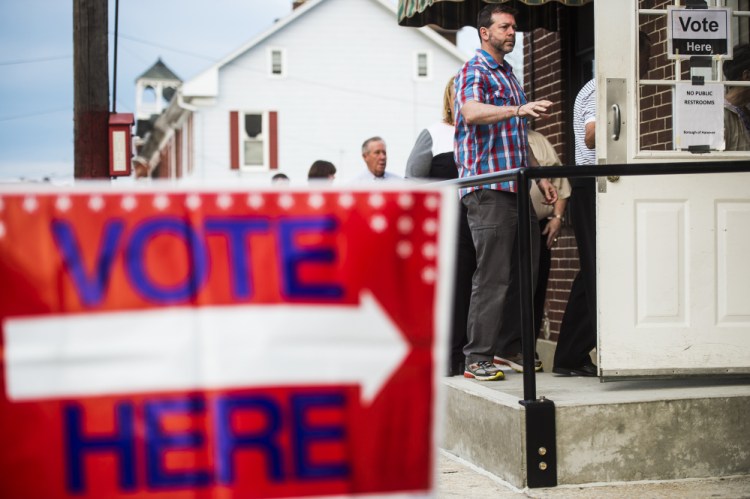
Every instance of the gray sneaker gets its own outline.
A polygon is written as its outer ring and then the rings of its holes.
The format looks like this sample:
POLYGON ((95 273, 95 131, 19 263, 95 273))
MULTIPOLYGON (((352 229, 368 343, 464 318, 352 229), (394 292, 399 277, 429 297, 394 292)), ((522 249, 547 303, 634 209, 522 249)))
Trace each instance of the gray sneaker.
POLYGON ((481 361, 479 362, 465 365, 464 377, 469 378, 473 378, 479 381, 490 381, 504 379, 505 377, 504 373, 490 361, 481 361))
MULTIPOLYGON (((523 357, 521 353, 517 353, 512 355, 496 356, 494 358, 494 364, 501 365, 506 365, 510 367, 515 371, 521 373, 523 372, 523 357)), ((539 359, 535 359, 534 366, 534 371, 538 372, 542 370, 542 363, 539 359)))

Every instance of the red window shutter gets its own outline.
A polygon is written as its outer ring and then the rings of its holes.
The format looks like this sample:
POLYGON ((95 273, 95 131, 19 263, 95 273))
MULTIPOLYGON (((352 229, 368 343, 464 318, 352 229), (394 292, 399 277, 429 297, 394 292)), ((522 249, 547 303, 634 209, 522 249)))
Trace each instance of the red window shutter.
POLYGON ((229 130, 230 138, 230 167, 233 171, 239 169, 240 164, 239 155, 239 112, 235 111, 230 111, 230 118, 229 130))
POLYGON ((192 174, 194 165, 194 140, 193 117, 193 113, 188 114, 187 127, 187 143, 188 141, 187 150, 187 172, 192 174))
POLYGON ((183 129, 177 129, 174 136, 175 140, 175 178, 182 178, 184 175, 184 169, 183 146, 183 129))
POLYGON ((275 111, 269 111, 269 154, 270 160, 269 169, 278 169, 278 113, 275 111))

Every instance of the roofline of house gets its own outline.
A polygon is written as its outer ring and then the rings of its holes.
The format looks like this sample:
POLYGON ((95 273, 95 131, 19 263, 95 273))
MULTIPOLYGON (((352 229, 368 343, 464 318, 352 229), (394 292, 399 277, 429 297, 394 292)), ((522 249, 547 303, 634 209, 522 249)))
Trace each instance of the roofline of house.
MULTIPOLYGON (((183 83, 181 92, 184 97, 216 97, 218 93, 218 73, 219 69, 233 60, 243 53, 254 47, 326 0, 309 0, 292 11, 290 15, 280 19, 266 30, 210 67, 193 78, 183 83)), ((434 30, 428 27, 414 28, 405 28, 401 29, 415 29, 456 58, 458 62, 463 63, 469 57, 434 30)), ((397 8, 387 0, 371 0, 386 9, 394 15, 394 22, 396 22, 397 14, 397 8)))

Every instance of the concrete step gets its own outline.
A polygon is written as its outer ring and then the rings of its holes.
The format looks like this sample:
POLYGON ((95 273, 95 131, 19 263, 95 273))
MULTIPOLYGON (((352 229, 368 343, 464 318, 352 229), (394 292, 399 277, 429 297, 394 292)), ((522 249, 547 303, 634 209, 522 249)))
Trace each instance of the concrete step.
MULTIPOLYGON (((558 484, 587 484, 626 481, 669 480, 750 475, 750 380, 724 379, 640 380, 601 382, 598 378, 566 377, 539 372, 536 377, 537 397, 543 396, 555 403, 557 470, 558 484)), ((505 381, 481 382, 461 377, 444 378, 442 382, 444 409, 442 448, 516 487, 523 488, 527 482, 524 408, 518 403, 523 397, 523 375, 507 370, 505 381)))
POLYGON ((576 485, 560 485, 556 487, 528 489, 519 489, 445 451, 441 451, 438 457, 437 488, 435 496, 439 499, 463 499, 470 497, 501 499, 621 499, 625 498, 670 499, 750 499, 750 475, 714 478, 672 480, 668 481, 646 481, 603 483, 576 485))

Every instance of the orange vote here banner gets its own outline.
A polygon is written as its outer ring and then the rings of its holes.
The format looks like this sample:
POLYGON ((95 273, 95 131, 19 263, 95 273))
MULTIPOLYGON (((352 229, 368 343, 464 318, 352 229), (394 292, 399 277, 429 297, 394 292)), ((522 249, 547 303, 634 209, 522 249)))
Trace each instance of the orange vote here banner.
POLYGON ((15 186, 0 189, 0 387, 0 494, 4 497, 280 497, 434 493, 435 407, 447 314, 455 193, 416 187, 379 190, 292 190, 184 189, 154 185, 135 190, 90 187, 50 190, 15 186))

